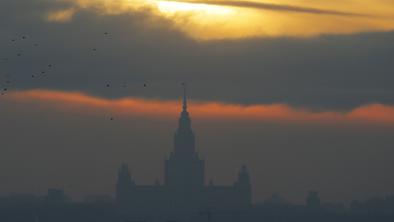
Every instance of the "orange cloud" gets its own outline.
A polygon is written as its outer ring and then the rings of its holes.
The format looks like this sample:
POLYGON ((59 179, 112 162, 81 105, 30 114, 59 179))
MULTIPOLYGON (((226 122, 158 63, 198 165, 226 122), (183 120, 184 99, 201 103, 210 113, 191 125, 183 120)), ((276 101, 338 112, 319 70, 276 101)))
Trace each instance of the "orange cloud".
POLYGON ((56 0, 72 6, 73 10, 49 11, 46 20, 52 22, 64 22, 71 21, 77 12, 83 10, 90 10, 102 16, 106 16, 144 12, 147 16, 142 23, 144 27, 158 27, 158 17, 172 22, 174 28, 186 34, 196 40, 209 40, 232 39, 263 37, 311 37, 329 34, 349 34, 376 31, 390 31, 394 29, 393 15, 394 0, 338 0, 334 1, 320 0, 309 1, 305 0, 234 0, 230 1, 222 0, 56 0))
POLYGON ((75 8, 71 8, 67 9, 54 11, 49 12, 47 16, 47 20, 53 22, 67 22, 71 21, 73 17, 77 11, 75 8))
MULTIPOLYGON (((354 109, 348 112, 326 111, 315 112, 307 109, 296 108, 283 104, 267 104, 247 105, 233 104, 217 102, 191 102, 189 109, 194 119, 242 120, 265 121, 323 123, 333 123, 360 122, 384 124, 394 125, 394 106, 378 104, 365 105, 354 109)), ((30 90, 28 91, 14 91, 1 98, 7 101, 27 104, 45 109, 53 109, 59 111, 70 113, 75 113, 98 116, 110 113, 114 115, 129 117, 136 116, 141 116, 151 118, 175 118, 180 112, 180 101, 168 101, 147 99, 131 97, 119 99, 108 99, 96 97, 77 92, 71 92, 44 90, 30 90)))

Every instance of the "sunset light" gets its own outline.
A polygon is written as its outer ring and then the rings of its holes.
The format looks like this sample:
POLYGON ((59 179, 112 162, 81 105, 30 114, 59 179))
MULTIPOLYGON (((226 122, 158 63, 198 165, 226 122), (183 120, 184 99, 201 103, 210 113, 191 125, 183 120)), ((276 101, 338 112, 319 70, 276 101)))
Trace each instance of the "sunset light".
POLYGON ((328 34, 348 34, 369 31, 386 31, 394 29, 394 13, 390 8, 394 7, 394 2, 381 0, 375 1, 366 0, 354 1, 347 0, 343 1, 307 1, 298 0, 294 1, 282 0, 249 1, 193 0, 166 1, 158 0, 120 0, 116 1, 104 0, 60 0, 76 5, 67 9, 48 12, 47 20, 53 22, 61 22, 70 21, 78 9, 84 10, 93 9, 98 13, 112 15, 140 12, 147 13, 154 17, 158 17, 172 22, 178 30, 197 40, 237 39, 241 38, 291 36, 304 38, 328 34))
POLYGON ((198 14, 198 13, 202 13, 205 15, 213 15, 217 16, 222 15, 222 16, 227 15, 234 13, 234 10, 228 7, 219 6, 203 4, 193 3, 182 2, 168 1, 158 1, 157 4, 158 9, 163 13, 174 14, 181 12, 190 12, 198 14))
POLYGON ((0 222, 224 222, 385 222, 394 220, 394 0, 0 0, 0 204, 0 222))

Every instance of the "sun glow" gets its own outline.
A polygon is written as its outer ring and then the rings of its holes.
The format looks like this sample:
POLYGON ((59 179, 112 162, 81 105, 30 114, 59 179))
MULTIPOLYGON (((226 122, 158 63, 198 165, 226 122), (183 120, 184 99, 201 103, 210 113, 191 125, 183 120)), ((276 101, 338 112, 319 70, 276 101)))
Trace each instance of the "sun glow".
POLYGON ((202 40, 218 39, 226 38, 238 38, 250 35, 250 33, 246 33, 244 27, 253 24, 250 16, 247 17, 248 11, 240 10, 236 7, 224 6, 200 3, 171 1, 163 1, 151 0, 155 5, 155 7, 160 15, 169 19, 172 20, 176 27, 181 27, 181 30, 190 36, 195 39, 202 40))
POLYGON ((163 1, 158 1, 157 4, 158 9, 162 12, 172 14, 180 12, 186 12, 203 13, 207 15, 229 15, 235 12, 236 11, 228 7, 218 6, 212 5, 181 2, 163 1))
MULTIPOLYGON (((314 1, 298 0, 114 0, 59 0, 74 4, 71 8, 58 11, 50 11, 47 16, 47 20, 53 22, 66 22, 72 20, 73 15, 79 10, 92 10, 104 16, 132 13, 139 11, 170 20, 178 30, 197 40, 232 39, 256 37, 310 37, 328 34, 349 34, 372 31, 387 31, 394 30, 394 1, 384 0, 362 0, 356 1, 350 0, 332 1, 318 0, 314 1)), ((159 21, 152 18, 152 23, 159 21)))

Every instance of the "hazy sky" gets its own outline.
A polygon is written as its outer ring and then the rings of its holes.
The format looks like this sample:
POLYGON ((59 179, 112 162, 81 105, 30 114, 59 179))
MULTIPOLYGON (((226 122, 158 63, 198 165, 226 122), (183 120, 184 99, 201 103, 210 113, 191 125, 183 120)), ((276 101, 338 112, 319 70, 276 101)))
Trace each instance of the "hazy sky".
POLYGON ((292 201, 302 201, 309 189, 319 190, 324 200, 345 201, 394 193, 393 163, 394 131, 394 2, 390 0, 314 0, 209 1, 101 0, 1 0, 0 5, 0 73, 0 126, 0 195, 12 192, 44 192, 49 187, 62 187, 73 197, 97 193, 113 193, 117 169, 122 161, 128 162, 137 181, 152 184, 157 177, 162 181, 163 160, 172 148, 172 139, 180 110, 181 82, 187 81, 192 102, 190 110, 197 139, 197 148, 206 160, 207 181, 211 178, 218 184, 232 183, 241 164, 246 163, 251 171, 255 201, 265 199, 275 192, 292 201))

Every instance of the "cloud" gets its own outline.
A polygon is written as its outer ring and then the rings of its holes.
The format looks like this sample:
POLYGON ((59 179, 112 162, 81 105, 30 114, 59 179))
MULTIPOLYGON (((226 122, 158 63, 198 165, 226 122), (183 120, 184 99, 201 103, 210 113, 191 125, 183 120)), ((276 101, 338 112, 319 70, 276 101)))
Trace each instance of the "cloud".
POLYGON ((370 15, 361 13, 345 12, 346 11, 332 10, 315 8, 299 6, 287 5, 267 3, 262 2, 250 1, 242 1, 210 0, 198 0, 194 1, 194 0, 189 1, 180 1, 178 2, 200 3, 204 4, 213 5, 228 6, 249 8, 274 11, 285 12, 303 13, 312 14, 326 15, 345 16, 368 17, 372 16, 370 15))
MULTIPOLYGON (((394 90, 391 84, 394 80, 394 41, 394 32, 380 32, 346 35, 329 35, 312 38, 262 38, 258 37, 232 40, 223 40, 198 42, 183 33, 170 21, 158 17, 152 18, 148 12, 104 16, 95 10, 86 9, 77 12, 73 20, 62 24, 43 22, 42 17, 48 11, 52 11, 76 7, 72 4, 50 5, 46 3, 41 7, 33 0, 28 2, 26 7, 18 8, 19 1, 4 2, 15 6, 0 8, 1 21, 8 21, 0 31, 0 58, 7 57, 9 62, 1 61, 0 73, 1 87, 5 87, 5 76, 9 75, 13 83, 7 86, 10 90, 20 90, 40 88, 69 91, 78 91, 106 98, 137 97, 170 100, 179 97, 179 84, 184 81, 188 82, 194 99, 204 101, 217 101, 233 104, 287 104, 292 107, 303 107, 314 110, 344 110, 348 111, 366 104, 377 104, 394 105, 394 90), (41 77, 40 73, 50 62, 54 67, 46 72, 47 77, 41 77), (149 90, 141 87, 146 81, 150 84, 149 90), (108 83, 115 85, 110 90, 104 86, 108 83), (19 40, 22 35, 29 36, 25 41, 19 40), (92 53, 91 48, 98 48, 97 53, 92 53), (22 57, 15 57, 18 52, 22 52, 22 57), (10 43, 12 38, 19 39, 14 43, 10 43), (38 43, 40 47, 32 47, 33 43, 38 43), (30 75, 40 75, 33 79, 30 75), (126 83, 128 88, 121 88, 126 83), (105 37, 104 32, 111 33, 105 37)), ((294 26, 289 23, 284 28, 302 30, 301 26, 294 26)), ((310 25, 318 28, 326 25, 310 25)))
POLYGON ((53 22, 67 22, 71 21, 77 10, 74 8, 70 8, 68 9, 58 10, 49 12, 47 16, 48 21, 53 22))
MULTIPOLYGON (((149 17, 157 17, 165 20, 169 20, 176 29, 197 40, 236 39, 258 36, 262 37, 283 36, 310 37, 325 34, 342 34, 355 33, 374 30, 393 30, 393 17, 391 13, 386 12, 386 8, 394 6, 390 3, 380 3, 378 7, 371 7, 371 3, 365 0, 357 4, 351 1, 329 4, 324 4, 318 0, 319 4, 313 3, 298 2, 293 5, 283 1, 276 3, 249 1, 223 1, 219 0, 213 1, 207 0, 195 1, 191 0, 181 1, 147 0, 120 0, 116 1, 104 0, 62 0, 58 3, 66 3, 81 12, 90 11, 102 16, 110 16, 129 15, 144 12, 149 17)), ((68 13, 66 19, 51 19, 48 21, 57 22, 70 21, 75 14, 68 13)), ((47 17, 63 17, 64 13, 50 10, 47 17)), ((145 25, 154 25, 154 22, 145 25)))
MULTIPOLYGON (((223 120, 243 120, 284 122, 315 123, 333 124, 340 123, 350 123, 354 122, 383 124, 394 125, 394 106, 390 106, 379 104, 372 104, 359 107, 348 112, 324 111, 311 111, 307 109, 296 108, 283 104, 262 104, 248 105, 232 104, 217 102, 191 102, 190 109, 194 118, 198 119, 223 120)), ((112 100, 92 96, 77 92, 73 92, 42 90, 32 90, 28 91, 19 91, 11 92, 4 97, 7 100, 20 103, 36 104, 47 109, 53 109, 71 113, 103 115, 109 113, 122 116, 142 116, 150 118, 172 118, 178 115, 180 106, 178 101, 173 101, 152 100, 140 98, 125 98, 112 100)))

